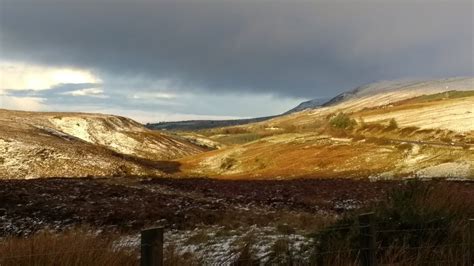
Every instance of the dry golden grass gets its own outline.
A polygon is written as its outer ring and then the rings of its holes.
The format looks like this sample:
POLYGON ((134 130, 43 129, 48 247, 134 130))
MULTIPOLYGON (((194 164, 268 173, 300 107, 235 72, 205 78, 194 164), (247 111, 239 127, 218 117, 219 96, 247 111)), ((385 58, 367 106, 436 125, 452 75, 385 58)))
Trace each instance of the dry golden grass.
MULTIPOLYGON (((474 217, 474 207, 469 203, 474 200, 473 196, 466 184, 460 183, 426 183, 418 181, 411 181, 387 194, 385 199, 364 209, 348 215, 333 226, 340 229, 342 225, 353 224, 352 229, 328 231, 324 236, 319 237, 325 244, 321 247, 326 250, 355 250, 351 253, 327 255, 328 260, 352 260, 357 259, 359 235, 358 222, 358 214, 362 212, 374 211, 374 222, 376 232, 377 259, 381 264, 412 265, 445 265, 448 260, 450 265, 466 265, 467 259, 467 241, 468 219, 474 217)), ((329 263, 333 265, 344 265, 337 263, 329 263)))
POLYGON ((320 138, 316 135, 301 135, 285 134, 277 136, 271 140, 265 139, 245 145, 242 149, 231 147, 227 149, 200 154, 180 161, 182 174, 195 173, 216 177, 233 179, 260 178, 269 178, 279 176, 286 178, 309 177, 331 178, 336 177, 354 177, 358 174, 367 174, 382 172, 391 167, 397 158, 384 150, 380 150, 379 144, 367 143, 358 143, 350 140, 337 142, 327 138, 320 138), (222 162, 226 162, 228 154, 232 154, 233 167, 222 168, 222 162), (373 160, 370 164, 366 164, 366 158, 377 156, 378 160, 373 160))
MULTIPOLYGON (((470 96, 459 98, 420 102, 416 100, 397 103, 381 107, 367 108, 346 114, 348 120, 356 121, 352 127, 336 127, 330 123, 337 113, 328 109, 303 112, 277 118, 267 121, 238 127, 238 129, 214 129, 214 133, 226 131, 227 135, 218 136, 223 139, 233 140, 233 144, 237 144, 222 150, 200 154, 182 159, 181 176, 194 175, 231 179, 250 179, 313 177, 323 178, 344 177, 368 177, 397 178, 411 176, 423 170, 447 162, 450 157, 452 164, 469 165, 474 159, 471 149, 474 142, 474 132, 457 132, 453 130, 438 128, 422 128, 414 126, 405 126, 389 114, 396 111, 414 109, 429 106, 442 109, 446 102, 474 99, 470 96), (365 118, 382 114, 388 116, 382 120, 368 122, 365 118), (230 156, 232 160, 232 167, 218 167, 230 156)), ((474 177, 464 172, 459 177, 474 177)), ((440 177, 437 171, 434 177, 440 177)))
POLYGON ((0 265, 5 266, 13 266, 32 265, 36 266, 63 265, 87 265, 91 266, 114 265, 137 265, 138 261, 138 252, 122 250, 113 246, 113 242, 119 237, 115 235, 95 235, 84 230, 71 230, 58 234, 47 232, 43 232, 24 238, 9 237, 1 241, 0 246, 0 265))

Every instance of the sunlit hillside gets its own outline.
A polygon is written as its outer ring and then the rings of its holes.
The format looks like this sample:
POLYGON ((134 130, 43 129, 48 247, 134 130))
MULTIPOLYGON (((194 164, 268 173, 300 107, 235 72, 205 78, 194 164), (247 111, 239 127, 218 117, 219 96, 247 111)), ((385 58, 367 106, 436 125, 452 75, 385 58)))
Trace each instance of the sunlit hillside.
POLYGON ((70 177, 99 176, 148 175, 162 175, 168 172, 175 172, 179 170, 176 163, 165 161, 201 152, 205 149, 181 139, 148 130, 138 123, 128 118, 107 115, 75 113, 41 113, 0 110, 0 119, 1 123, 0 132, 0 178, 70 177))
POLYGON ((339 96, 324 107, 304 111, 249 125, 216 129, 200 132, 210 138, 229 144, 227 148, 182 159, 184 174, 195 174, 225 178, 258 178, 327 177, 360 178, 367 177, 377 179, 415 177, 437 177, 474 178, 474 79, 460 78, 426 82, 390 83, 385 82, 373 84, 339 96))

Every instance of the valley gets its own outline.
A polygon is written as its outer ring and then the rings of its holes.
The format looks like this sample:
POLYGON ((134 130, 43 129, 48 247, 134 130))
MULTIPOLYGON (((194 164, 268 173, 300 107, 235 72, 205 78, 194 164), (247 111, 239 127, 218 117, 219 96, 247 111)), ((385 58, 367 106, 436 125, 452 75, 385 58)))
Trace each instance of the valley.
POLYGON ((0 266, 421 266, 474 266, 474 0, 433 1, 369 0, 262 1, 258 0, 204 1, 182 0, 130 1, 92 0, 0 0, 0 266))
POLYGON ((432 178, 469 179, 474 178, 474 87, 472 78, 454 78, 417 82, 400 81, 380 82, 363 86, 337 96, 324 104, 312 105, 304 104, 308 109, 246 124, 186 131, 151 130, 128 118, 109 115, 77 113, 40 113, 0 110, 0 152, 0 178, 16 178, 133 176, 204 177, 230 179, 253 179, 336 178, 402 179, 415 177, 432 178))
MULTIPOLYGON (((55 113, 0 110, 0 240, 0 263, 7 265, 27 265, 32 252, 27 247, 44 240, 44 249, 57 251, 57 255, 45 255, 44 266, 60 259, 80 260, 84 257, 115 260, 118 265, 138 264, 141 229, 158 226, 165 228, 163 258, 166 265, 232 265, 251 261, 262 264, 297 262, 301 265, 315 264, 315 254, 323 254, 330 265, 346 265, 358 260, 353 234, 358 228, 358 216, 366 212, 373 212, 381 234, 376 243, 390 245, 379 250, 378 259, 383 262, 400 261, 413 265, 429 260, 434 254, 407 252, 405 248, 425 248, 431 245, 449 246, 462 241, 467 219, 474 214, 471 203, 474 192, 474 87, 472 78, 456 78, 421 82, 381 82, 360 87, 337 96, 322 105, 317 100, 301 104, 293 111, 273 117, 248 121, 163 124, 178 129, 155 130, 122 116, 84 113, 55 113), (404 230, 432 230, 432 226, 441 227, 447 235, 431 234, 414 245, 404 230), (76 248, 67 251, 61 243, 71 237, 79 240, 76 248), (91 245, 96 246, 87 257, 81 251, 91 245), (327 255, 314 248, 332 248, 327 255), (444 212, 449 219, 440 220, 439 214, 444 212), (384 235, 391 231, 402 232, 398 235, 384 235)), ((443 249, 437 259, 449 259, 461 263, 462 248, 443 249)))
MULTIPOLYGON (((339 102, 332 100, 329 106, 311 109, 253 124, 231 127, 203 130, 198 132, 212 140, 224 142, 228 146, 218 150, 180 159, 184 174, 214 176, 221 178, 274 178, 281 179, 314 176, 330 178, 343 178, 399 179, 412 177, 469 179, 474 177, 474 94, 472 90, 472 79, 437 82, 408 84, 406 88, 399 84, 391 89, 375 84, 346 95, 349 99, 339 102), (442 91, 451 87, 465 87, 465 91, 442 91), (368 94, 376 88, 380 93, 368 94)), ((344 98, 339 96, 334 99, 344 98)))

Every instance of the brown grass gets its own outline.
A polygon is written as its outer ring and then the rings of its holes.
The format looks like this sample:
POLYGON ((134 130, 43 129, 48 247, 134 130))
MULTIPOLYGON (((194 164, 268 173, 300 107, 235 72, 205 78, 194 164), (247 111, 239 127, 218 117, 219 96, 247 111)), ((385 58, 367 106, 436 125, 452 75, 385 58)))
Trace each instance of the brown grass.
POLYGON ((474 209, 470 203, 474 200, 473 196, 466 188, 467 184, 457 183, 432 183, 410 182, 405 185, 392 191, 383 201, 347 216, 334 225, 335 230, 319 235, 318 239, 324 244, 320 246, 320 251, 350 250, 354 251, 342 255, 337 253, 326 255, 325 261, 331 261, 330 265, 345 265, 334 261, 346 261, 357 260, 359 244, 359 232, 357 219, 358 213, 370 211, 374 212, 377 247, 377 259, 379 263, 394 265, 445 265, 448 260, 450 265, 465 265, 467 258, 467 221, 474 216, 474 209), (353 228, 337 230, 347 224, 353 224, 353 228))
POLYGON ((118 235, 95 235, 84 230, 71 230, 59 234, 48 232, 42 232, 26 238, 10 237, 2 240, 0 244, 0 265, 5 266, 12 266, 33 265, 37 266, 48 265, 98 265, 136 265, 138 262, 138 255, 136 252, 119 249, 113 247, 114 241, 118 239, 118 235))

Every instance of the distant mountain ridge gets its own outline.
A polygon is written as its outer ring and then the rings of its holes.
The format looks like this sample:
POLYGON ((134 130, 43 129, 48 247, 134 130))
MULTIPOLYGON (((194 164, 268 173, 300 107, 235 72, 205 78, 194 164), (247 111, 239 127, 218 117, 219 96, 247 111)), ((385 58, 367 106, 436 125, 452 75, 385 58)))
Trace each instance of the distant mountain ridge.
POLYGON ((317 98, 319 99, 314 99, 300 103, 299 105, 281 114, 272 116, 260 117, 245 119, 217 120, 195 120, 177 121, 167 122, 149 123, 144 126, 148 128, 154 130, 181 130, 185 131, 190 130, 195 130, 208 129, 220 127, 233 126, 243 125, 252 123, 261 122, 281 116, 301 111, 308 109, 312 109, 320 107, 328 100, 326 99, 321 99, 317 98))
POLYGON ((474 180, 474 78, 451 78, 422 81, 385 81, 369 84, 338 95, 318 108, 280 116, 267 121, 231 128, 219 128, 204 133, 208 139, 226 141, 231 144, 216 151, 180 158, 182 173, 227 179, 312 178, 366 178, 377 180, 408 178, 449 178, 461 180, 474 180), (338 124, 342 119, 349 122, 338 124))
POLYGON ((474 84, 474 78, 468 77, 456 77, 452 78, 429 80, 404 80, 382 81, 367 84, 346 92, 341 93, 322 105, 324 107, 331 106, 351 99, 369 96, 376 94, 393 92, 398 91, 423 90, 427 93, 431 93, 435 91, 443 91, 456 90, 460 91, 467 90, 473 90, 474 84))
POLYGON ((399 91, 422 90, 426 90, 426 94, 438 91, 459 90, 472 90, 474 86, 474 79, 467 77, 456 77, 452 78, 429 80, 404 80, 382 81, 371 83, 357 87, 355 89, 341 93, 330 99, 324 99, 318 98, 303 102, 288 111, 278 115, 246 119, 228 120, 198 120, 151 123, 146 125, 147 128, 157 130, 195 130, 215 128, 219 127, 243 125, 252 123, 265 121, 274 118, 310 109, 315 109, 321 107, 329 107, 352 99, 365 97, 371 95, 399 91))
POLYGON ((316 98, 318 99, 314 99, 307 101, 301 103, 295 107, 284 113, 283 114, 283 115, 290 114, 296 112, 303 111, 307 109, 312 109, 320 107, 324 105, 330 99, 326 99, 316 98))
POLYGON ((169 122, 149 123, 144 126, 148 128, 154 130, 197 130, 214 128, 219 127, 234 126, 247 124, 251 123, 260 122, 271 119, 278 116, 268 116, 266 117, 261 117, 245 119, 220 120, 197 120, 177 121, 169 122))

